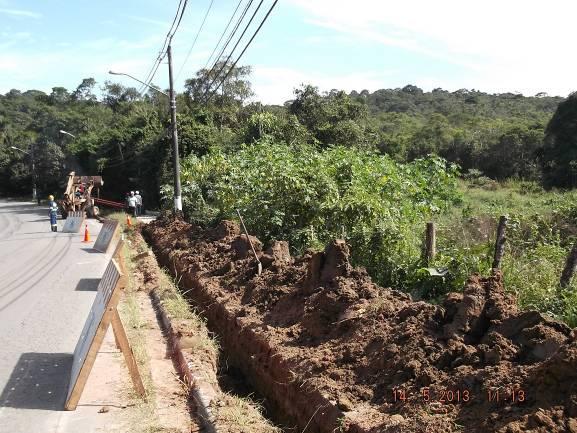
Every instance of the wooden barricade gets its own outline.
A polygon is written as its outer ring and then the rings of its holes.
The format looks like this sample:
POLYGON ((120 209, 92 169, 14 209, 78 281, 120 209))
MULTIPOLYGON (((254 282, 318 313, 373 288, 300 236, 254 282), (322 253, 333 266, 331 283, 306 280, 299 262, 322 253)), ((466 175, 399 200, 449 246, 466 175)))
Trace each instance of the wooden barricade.
POLYGON ((116 220, 106 220, 103 224, 97 238, 93 248, 98 251, 103 253, 107 253, 111 246, 115 238, 117 238, 119 233, 119 222, 116 220))
POLYGON ((78 233, 83 225, 85 218, 85 211, 73 211, 69 212, 63 227, 62 232, 67 233, 78 233))
POLYGON ((97 355, 110 324, 112 325, 117 345, 123 353, 134 387, 139 395, 145 397, 146 393, 137 366, 134 356, 118 313, 117 308, 122 289, 126 286, 126 276, 115 260, 112 258, 99 284, 96 297, 75 349, 69 387, 65 405, 65 410, 75 410, 79 401, 97 355))

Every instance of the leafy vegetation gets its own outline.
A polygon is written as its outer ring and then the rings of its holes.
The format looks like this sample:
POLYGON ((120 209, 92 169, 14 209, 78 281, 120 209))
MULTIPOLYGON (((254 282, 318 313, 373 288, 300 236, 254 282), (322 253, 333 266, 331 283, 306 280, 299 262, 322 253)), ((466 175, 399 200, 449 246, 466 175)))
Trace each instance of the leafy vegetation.
POLYGON ((546 131, 546 138, 542 153, 545 186, 575 187, 577 184, 577 144, 576 140, 577 126, 576 120, 577 114, 577 94, 572 94, 569 98, 561 103, 549 124, 546 131))
MULTIPOLYGON (((424 92, 416 86, 347 93, 336 90, 324 93, 309 84, 296 89, 294 99, 279 107, 251 103, 250 67, 234 69, 218 93, 207 103, 202 102, 215 71, 202 70, 186 82, 184 92, 177 97, 185 217, 199 224, 210 224, 222 217, 233 218, 237 207, 245 217, 250 230, 264 240, 288 239, 295 251, 318 248, 333 237, 345 238, 351 245, 355 263, 365 266, 380 283, 412 292, 415 296, 433 300, 450 290, 459 290, 470 273, 490 271, 496 219, 503 214, 510 216, 509 241, 503 268, 508 289, 518 294, 521 305, 546 311, 577 325, 575 289, 559 290, 558 279, 565 257, 577 234, 575 193, 542 189, 576 186, 575 95, 566 100, 541 94, 531 97, 508 93, 492 95, 473 90, 424 92), (425 266, 421 251, 425 221, 437 222, 439 251, 434 263, 425 266)), ((95 80, 84 79, 74 92, 57 86, 50 93, 13 90, 0 97, 0 194, 24 194, 31 184, 30 156, 10 148, 14 146, 34 153, 41 195, 60 191, 67 171, 104 176, 106 198, 119 199, 128 189, 142 190, 148 207, 172 195, 170 124, 166 97, 151 92, 142 96, 134 89, 106 81, 97 94, 95 80), (58 133, 60 129, 74 133, 75 138, 58 133)), ((224 72, 231 66, 221 63, 224 72)))
POLYGON ((565 320, 573 326, 577 325, 576 300, 577 287, 575 283, 563 290, 559 288, 559 279, 569 250, 577 238, 576 192, 546 192, 536 184, 525 182, 510 182, 482 187, 475 186, 468 182, 462 182, 460 188, 463 192, 464 200, 439 219, 439 255, 435 264, 451 264, 452 275, 464 280, 472 271, 488 274, 491 266, 497 221, 500 215, 508 215, 507 244, 502 266, 506 289, 516 294, 522 307, 536 309, 565 320))
MULTIPOLYGON (((371 274, 384 283, 402 288, 409 288, 409 277, 420 264, 420 237, 414 226, 446 209, 459 198, 456 188, 456 168, 437 157, 416 160, 407 164, 396 163, 390 157, 343 147, 333 147, 320 151, 309 145, 290 146, 262 140, 231 154, 215 152, 203 157, 190 156, 184 161, 181 173, 184 185, 185 211, 195 223, 210 224, 222 218, 233 218, 238 208, 246 219, 248 229, 265 240, 287 239, 298 252, 312 246, 320 247, 335 237, 345 238, 352 247, 354 261, 368 268, 371 274)), ((167 200, 173 192, 167 189, 167 200)))

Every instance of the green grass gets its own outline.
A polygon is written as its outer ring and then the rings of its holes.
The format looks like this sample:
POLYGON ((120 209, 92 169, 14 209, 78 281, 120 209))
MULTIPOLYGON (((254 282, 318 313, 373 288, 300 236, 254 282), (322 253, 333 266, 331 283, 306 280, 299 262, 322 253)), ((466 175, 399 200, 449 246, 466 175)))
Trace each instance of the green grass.
POLYGON ((577 192, 545 191, 537 184, 530 182, 510 181, 492 184, 486 187, 482 187, 463 181, 458 185, 463 195, 463 204, 453 209, 453 212, 464 212, 465 216, 469 211, 471 215, 488 214, 492 215, 505 214, 524 214, 528 212, 538 214, 546 214, 564 202, 577 200, 577 192))
MULTIPOLYGON (((111 212, 113 213, 108 213, 101 215, 106 219, 110 219, 119 221, 119 222, 123 228, 126 224, 127 218, 127 214, 124 212, 111 212)), ((131 217, 132 224, 136 223, 135 217, 131 217)))
POLYGON ((160 286, 157 291, 161 303, 168 315, 177 320, 185 320, 190 324, 190 328, 194 331, 197 343, 196 349, 203 349, 209 351, 214 355, 214 359, 218 358, 220 347, 217 340, 208 332, 205 319, 192 307, 178 288, 177 284, 165 270, 161 270, 160 281, 160 286))
POLYGON ((469 274, 476 272, 486 275, 490 272, 497 223, 500 216, 505 214, 509 218, 506 250, 502 265, 505 288, 516 295, 521 308, 538 310, 565 321, 572 326, 577 325, 577 306, 576 285, 574 281, 569 288, 563 290, 559 289, 559 280, 568 252, 576 239, 577 227, 573 203, 577 203, 577 192, 544 191, 533 183, 510 181, 502 184, 492 182, 482 186, 461 182, 460 189, 463 195, 463 202, 438 219, 437 239, 439 255, 435 265, 449 265, 457 276, 454 287, 462 283, 469 274))

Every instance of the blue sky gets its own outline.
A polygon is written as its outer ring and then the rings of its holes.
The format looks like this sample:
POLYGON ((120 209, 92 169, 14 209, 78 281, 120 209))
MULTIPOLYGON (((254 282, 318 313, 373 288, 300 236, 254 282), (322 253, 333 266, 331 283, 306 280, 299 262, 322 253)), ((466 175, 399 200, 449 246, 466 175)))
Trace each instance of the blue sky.
MULTIPOLYGON (((564 96, 577 89, 576 62, 573 46, 577 31, 573 21, 577 11, 575 2, 560 0, 539 1, 499 0, 470 1, 440 0, 434 2, 422 0, 389 1, 385 0, 280 0, 276 8, 240 63, 253 66, 252 83, 258 99, 268 103, 280 103, 291 98, 293 89, 303 83, 311 83, 323 89, 371 90, 414 84, 427 90, 440 87, 450 90, 473 88, 489 92, 520 92, 531 95, 541 92, 564 96)), ((49 92, 55 85, 74 90, 83 78, 92 77, 100 84, 111 78, 125 85, 139 85, 123 77, 112 77, 106 73, 112 68, 144 79, 158 53, 176 11, 178 0, 0 0, 0 94, 15 88, 22 90, 37 89, 49 92)), ((210 0, 189 0, 188 8, 173 44, 175 72, 182 70, 177 79, 177 89, 182 90, 184 81, 205 65, 238 0, 215 0, 204 29, 188 61, 184 61, 210 0)), ((162 64, 154 83, 164 88, 168 86, 167 66, 162 64)), ((261 10, 266 10, 273 0, 266 0, 261 10)))

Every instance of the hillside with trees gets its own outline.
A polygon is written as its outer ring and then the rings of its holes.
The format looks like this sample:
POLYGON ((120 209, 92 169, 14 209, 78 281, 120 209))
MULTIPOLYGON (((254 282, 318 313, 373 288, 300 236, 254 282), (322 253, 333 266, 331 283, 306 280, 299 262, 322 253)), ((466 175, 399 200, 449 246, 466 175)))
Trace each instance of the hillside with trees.
MULTIPOLYGON (((520 178, 540 181, 551 167, 551 160, 543 160, 554 138, 544 141, 546 127, 562 99, 541 94, 531 97, 514 94, 488 94, 472 90, 447 91, 440 89, 424 92, 416 86, 408 85, 401 89, 384 89, 371 93, 365 90, 348 94, 338 90, 322 93, 314 86, 304 85, 295 90, 294 99, 281 106, 264 106, 257 102, 249 102, 253 94, 249 79, 250 67, 238 67, 228 78, 219 92, 206 104, 199 104, 211 78, 206 70, 199 71, 194 78, 187 80, 184 91, 178 95, 178 120, 182 157, 191 154, 201 156, 213 149, 230 151, 267 137, 277 143, 313 145, 321 149, 337 145, 375 151, 387 155, 400 162, 410 161, 433 153, 459 165, 464 174, 469 170, 496 179, 520 178)), ((5 194, 24 194, 31 183, 28 156, 9 147, 13 146, 35 150, 41 193, 58 190, 58 182, 70 169, 81 173, 102 174, 113 187, 107 190, 113 199, 136 184, 147 191, 149 199, 157 202, 159 187, 169 178, 170 162, 168 100, 153 92, 141 95, 135 90, 109 81, 99 87, 92 78, 87 78, 74 91, 55 86, 50 94, 35 90, 13 90, 0 97, 0 190, 5 194), (60 134, 61 129, 74 133, 76 139, 60 134)), ((546 185, 557 186, 549 175, 546 185)), ((559 187, 573 184, 559 180, 559 187)))
MULTIPOLYGON (((281 105, 267 106, 253 101, 249 67, 234 68, 219 91, 204 103, 208 83, 213 79, 208 70, 200 70, 177 97, 184 217, 191 222, 208 227, 223 218, 235 218, 237 208, 246 216, 247 229, 265 241, 288 239, 294 253, 320 247, 337 236, 352 245, 352 261, 367 268, 377 282, 404 290, 421 299, 435 299, 448 291, 461 289, 467 277, 474 272, 486 273, 490 268, 495 217, 509 214, 511 251, 503 263, 508 289, 516 293, 522 306, 536 308, 577 324, 577 300, 573 286, 557 291, 563 260, 575 239, 577 228, 574 192, 544 192, 543 187, 573 188, 577 179, 577 154, 575 142, 575 95, 565 99, 541 94, 531 97, 514 94, 488 94, 471 90, 424 92, 415 86, 348 93, 336 90, 324 93, 309 84, 296 88, 293 99, 281 105), (423 262, 421 251, 423 225, 428 221, 439 223, 438 253, 433 263, 423 262)), ((153 91, 142 95, 135 89, 107 81, 99 88, 93 79, 84 79, 74 91, 56 87, 48 94, 34 90, 13 90, 0 97, 0 194, 11 196, 29 194, 31 183, 31 155, 12 149, 16 147, 34 154, 40 195, 60 194, 67 172, 104 176, 103 198, 121 200, 127 190, 142 190, 148 207, 172 206, 172 163, 168 98, 153 91)))

